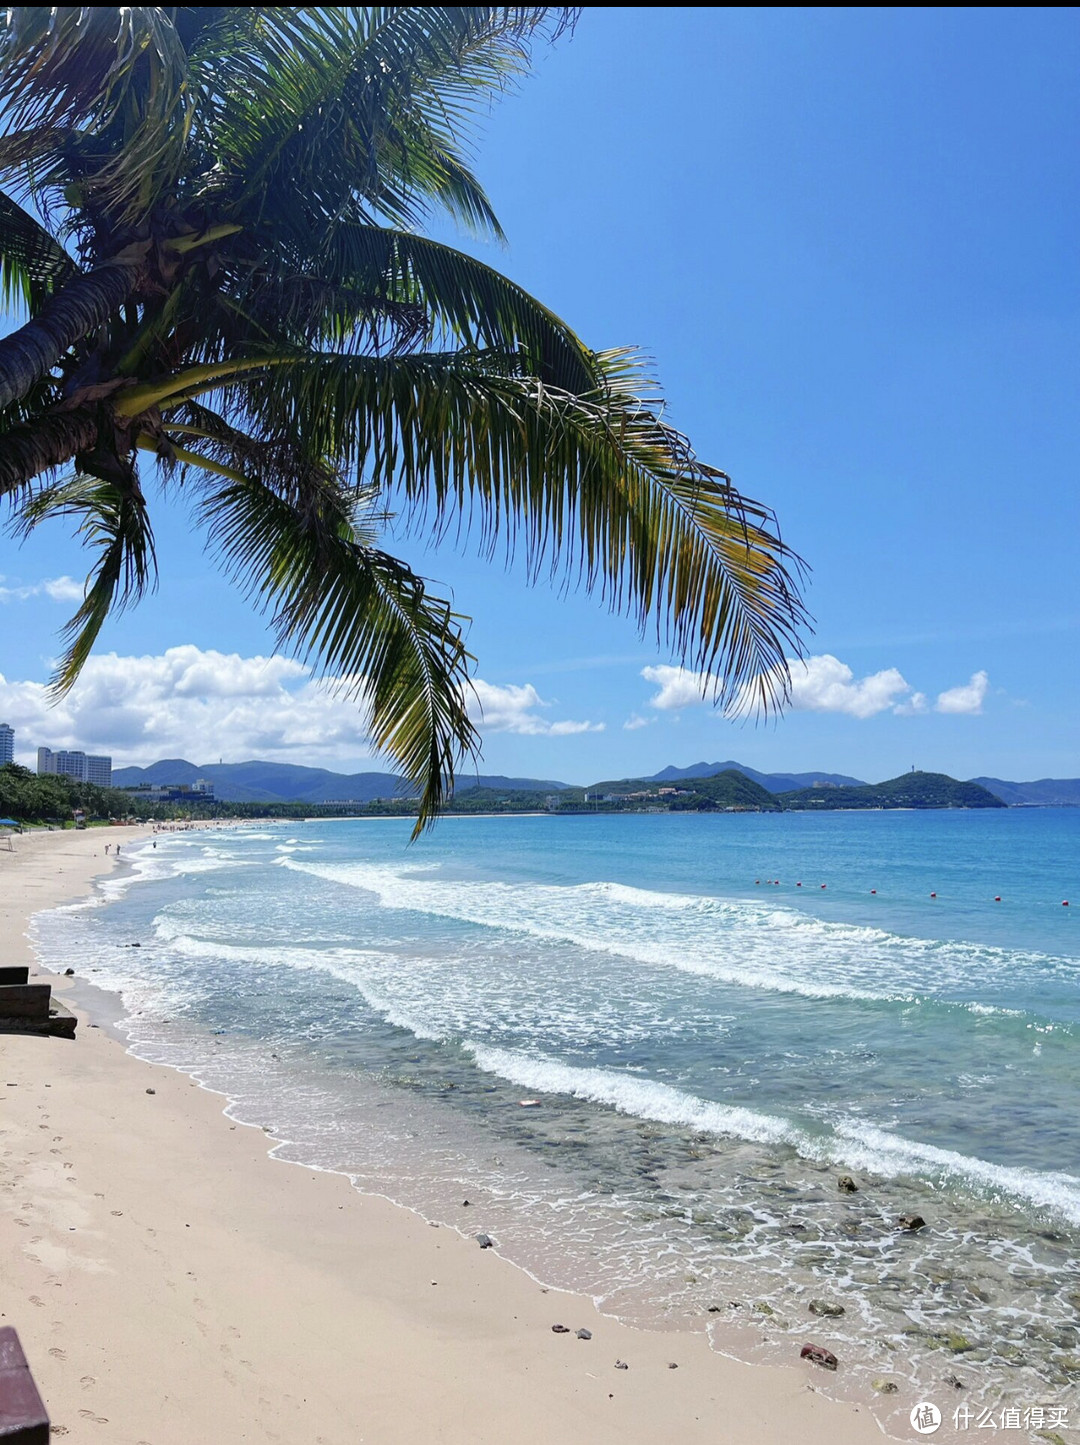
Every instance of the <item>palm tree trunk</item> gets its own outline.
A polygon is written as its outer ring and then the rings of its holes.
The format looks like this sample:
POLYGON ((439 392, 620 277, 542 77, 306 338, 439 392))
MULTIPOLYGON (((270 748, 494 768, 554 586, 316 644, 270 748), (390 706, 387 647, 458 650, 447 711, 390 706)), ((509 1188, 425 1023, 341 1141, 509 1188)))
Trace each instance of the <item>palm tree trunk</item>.
POLYGON ((79 454, 91 452, 99 440, 101 412, 98 406, 80 406, 67 411, 55 411, 11 428, 0 437, 0 498, 15 492, 42 473, 71 461, 79 454))
POLYGON ((42 308, 41 312, 24 326, 0 342, 0 410, 24 396, 34 384, 45 376, 75 343, 95 331, 133 293, 147 269, 146 248, 140 245, 137 255, 118 256, 70 282, 42 308))

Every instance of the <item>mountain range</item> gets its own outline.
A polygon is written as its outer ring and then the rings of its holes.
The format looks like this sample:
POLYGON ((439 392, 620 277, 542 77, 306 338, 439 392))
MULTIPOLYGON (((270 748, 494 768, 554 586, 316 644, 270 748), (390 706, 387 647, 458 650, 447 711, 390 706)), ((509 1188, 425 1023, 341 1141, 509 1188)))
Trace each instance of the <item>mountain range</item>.
MULTIPOLYGON (((130 767, 113 771, 113 785, 119 787, 191 785, 201 778, 213 783, 216 796, 224 801, 321 803, 342 801, 361 802, 410 796, 411 791, 396 775, 384 772, 338 773, 325 769, 264 761, 196 765, 184 759, 164 759, 146 768, 130 767)), ((815 787, 865 787, 858 778, 828 772, 764 773, 731 760, 713 763, 701 762, 683 768, 669 766, 641 781, 671 784, 685 779, 714 777, 725 772, 738 772, 775 795, 815 787)), ((1080 806, 1080 779, 1045 779, 1029 782, 1016 782, 981 776, 972 780, 1011 806, 1080 806)), ((460 776, 455 783, 459 794, 473 788, 548 793, 554 793, 576 786, 555 780, 474 774, 460 776)))
MULTIPOLYGON (((414 791, 393 773, 365 772, 345 775, 324 769, 262 761, 197 766, 183 759, 164 759, 146 768, 131 767, 113 770, 112 783, 115 788, 131 788, 149 784, 156 787, 190 785, 201 779, 213 783, 216 798, 231 802, 362 802, 411 796, 414 791)), ((478 787, 509 790, 556 792, 570 785, 554 781, 490 775, 461 775, 455 782, 459 793, 478 787)))

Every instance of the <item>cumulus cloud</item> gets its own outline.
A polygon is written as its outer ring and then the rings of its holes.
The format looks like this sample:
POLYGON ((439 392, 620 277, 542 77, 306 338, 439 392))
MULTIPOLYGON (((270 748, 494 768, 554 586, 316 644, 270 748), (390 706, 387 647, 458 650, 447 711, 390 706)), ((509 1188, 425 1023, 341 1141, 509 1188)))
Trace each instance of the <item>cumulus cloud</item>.
POLYGON ((901 716, 912 716, 926 713, 929 707, 928 700, 925 694, 921 692, 913 692, 907 700, 894 707, 893 712, 901 716))
POLYGON ((623 723, 623 729, 630 731, 637 730, 651 725, 657 720, 643 717, 635 712, 623 723))
POLYGON ((791 706, 798 710, 842 713, 861 719, 866 719, 886 710, 895 708, 911 695, 912 689, 897 668, 889 668, 856 680, 851 668, 829 653, 789 663, 791 678, 791 706))
POLYGON ((23 601, 38 597, 44 596, 55 602, 74 603, 81 603, 84 596, 84 586, 69 576, 65 575, 54 579, 43 579, 35 583, 12 586, 4 585, 6 579, 0 575, 0 603, 23 601))
POLYGON ((650 706, 662 710, 670 710, 703 703, 708 700, 713 687, 713 681, 709 674, 669 665, 643 667, 641 675, 646 681, 659 686, 659 691, 649 699, 650 706))
POLYGON ((975 715, 980 714, 989 686, 989 679, 986 671, 980 670, 972 675, 968 683, 944 691, 939 694, 934 708, 937 712, 945 714, 962 714, 975 715))
POLYGON ((532 684, 497 686, 476 678, 474 685, 478 707, 474 709, 477 721, 481 723, 484 732, 508 732, 523 735, 564 736, 604 730, 605 724, 570 720, 552 721, 540 715, 538 710, 549 707, 532 684))
MULTIPOLYGON (((836 713, 864 720, 888 711, 900 716, 912 716, 928 713, 930 705, 925 693, 916 691, 897 668, 891 667, 857 678, 850 666, 831 654, 821 654, 802 660, 788 659, 790 678, 789 710, 836 713)), ((657 710, 673 710, 709 702, 716 692, 715 681, 709 674, 672 666, 649 666, 640 673, 646 681, 658 685, 658 690, 648 701, 657 710)), ((944 713, 979 713, 988 687, 987 673, 979 672, 964 686, 940 693, 934 709, 944 713)), ((747 687, 731 708, 733 715, 754 708, 756 693, 747 687)))
MULTIPOLYGON (((377 756, 371 746, 363 701, 345 696, 339 680, 317 681, 306 665, 286 657, 241 656, 185 645, 151 656, 98 655, 90 659, 72 692, 54 706, 45 683, 0 679, 0 719, 16 728, 18 750, 24 757, 40 745, 110 753, 118 766, 178 755, 200 764, 220 756, 235 760, 256 757, 282 761, 354 764, 377 756)), ((538 710, 548 706, 530 685, 495 688, 477 679, 477 719, 484 733, 503 731, 559 736, 600 729, 600 724, 543 718, 538 710)))

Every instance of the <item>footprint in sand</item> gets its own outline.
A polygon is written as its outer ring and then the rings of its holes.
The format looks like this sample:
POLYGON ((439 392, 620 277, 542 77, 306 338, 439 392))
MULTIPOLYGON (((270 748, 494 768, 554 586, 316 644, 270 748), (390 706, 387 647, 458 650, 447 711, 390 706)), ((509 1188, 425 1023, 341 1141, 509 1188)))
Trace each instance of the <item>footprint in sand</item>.
POLYGON ((66 1352, 62 1349, 58 1347, 51 1347, 48 1352, 51 1356, 61 1361, 66 1360, 66 1352))
POLYGON ((30 1221, 15 1216, 14 1221, 16 1224, 22 1227, 31 1227, 30 1221))
POLYGON ((101 1424, 109 1423, 108 1417, 97 1416, 90 1409, 81 1409, 78 1414, 83 1418, 90 1421, 101 1424))
POLYGON ((66 1435, 69 1433, 67 1426, 52 1424, 50 1427, 50 1434, 61 1436, 66 1435))
POLYGON ((44 1307, 45 1302, 35 1295, 29 1296, 29 1302, 37 1307, 44 1307))
POLYGON ((118 1217, 123 1215, 123 1211, 117 1210, 112 1210, 111 1214, 118 1217))
POLYGON ((86 1375, 80 1378, 80 1383, 85 1389, 97 1384, 96 1377, 86 1375))

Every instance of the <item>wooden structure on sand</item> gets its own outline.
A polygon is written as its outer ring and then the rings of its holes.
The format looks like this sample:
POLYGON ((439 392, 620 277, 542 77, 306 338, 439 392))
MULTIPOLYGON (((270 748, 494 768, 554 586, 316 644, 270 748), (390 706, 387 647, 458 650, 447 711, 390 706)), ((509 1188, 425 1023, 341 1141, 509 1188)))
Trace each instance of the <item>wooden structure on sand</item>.
POLYGON ((47 1035, 74 1039, 78 1019, 64 1005, 52 998, 50 984, 29 982, 27 967, 0 967, 0 1033, 15 1033, 47 1035))

